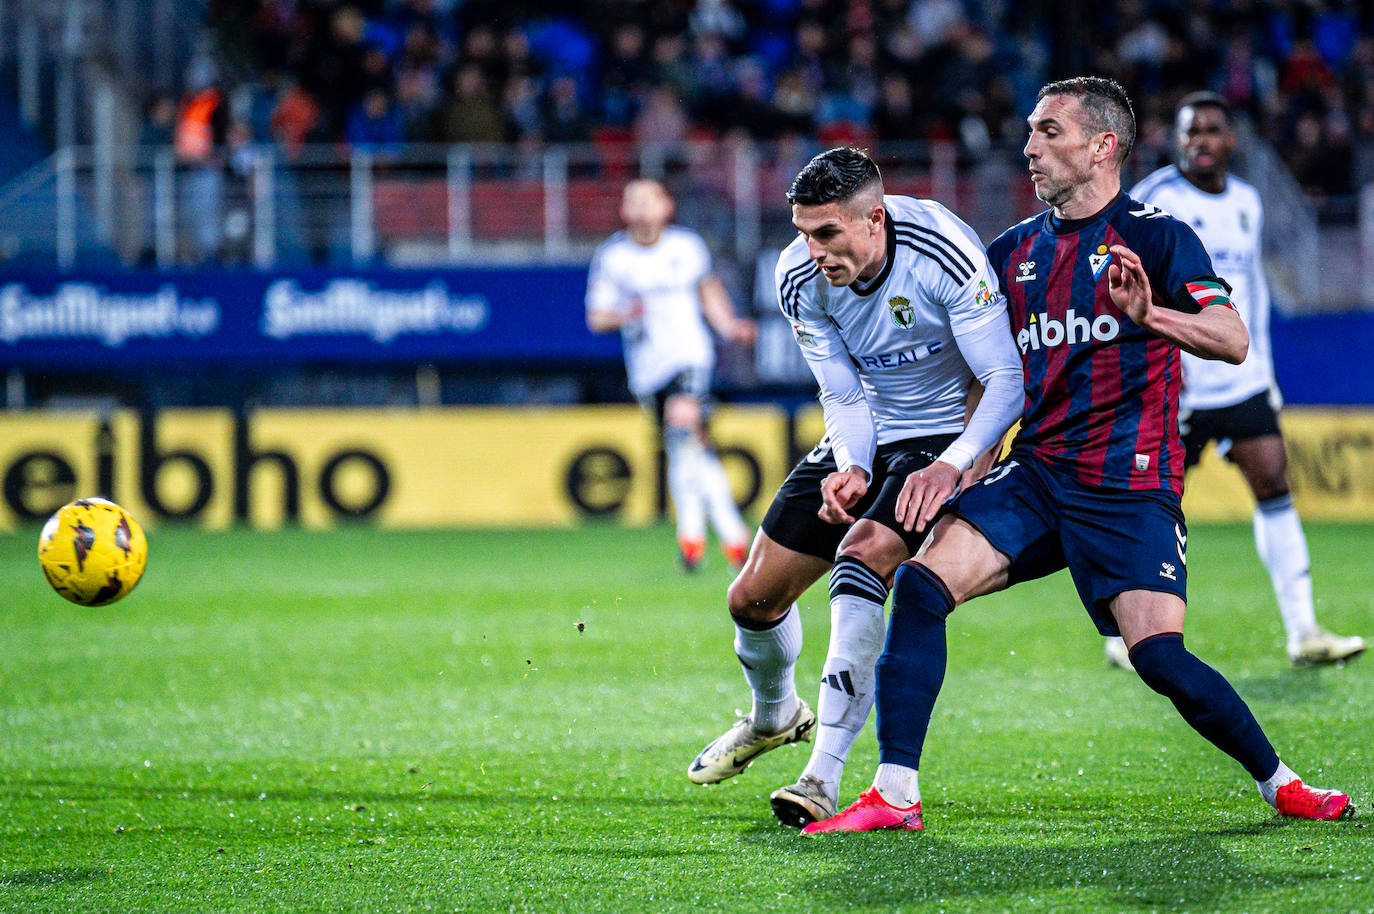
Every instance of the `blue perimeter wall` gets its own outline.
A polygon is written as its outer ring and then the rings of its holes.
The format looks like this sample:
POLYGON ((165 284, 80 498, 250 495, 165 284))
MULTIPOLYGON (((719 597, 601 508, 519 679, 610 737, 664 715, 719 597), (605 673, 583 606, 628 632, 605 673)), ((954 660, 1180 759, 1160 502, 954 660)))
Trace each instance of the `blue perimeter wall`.
MULTIPOLYGON (((604 366, 620 358, 618 335, 590 335, 584 324, 585 267, 446 270, 303 271, 268 274, 245 270, 94 272, 70 275, 0 272, 0 369, 39 371, 79 364, 86 371, 244 366, 257 369, 315 362, 367 365, 428 362, 497 365, 516 370, 554 365, 604 366)), ((1277 377, 1287 403, 1295 405, 1374 405, 1374 312, 1355 312, 1298 317, 1272 316, 1272 340, 1277 377)))

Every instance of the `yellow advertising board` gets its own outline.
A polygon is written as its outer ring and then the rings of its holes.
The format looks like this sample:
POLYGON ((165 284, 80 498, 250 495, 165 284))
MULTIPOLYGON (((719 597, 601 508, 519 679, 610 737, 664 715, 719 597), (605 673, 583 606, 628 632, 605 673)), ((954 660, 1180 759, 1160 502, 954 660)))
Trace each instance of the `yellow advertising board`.
MULTIPOLYGON (((58 506, 81 495, 108 494, 149 525, 174 519, 217 529, 238 522, 266 528, 294 522, 314 528, 359 521, 389 527, 564 525, 595 517, 636 524, 653 521, 665 501, 659 442, 651 418, 634 406, 533 409, 465 408, 419 409, 260 409, 239 417, 226 410, 169 410, 147 415, 124 410, 110 415, 56 412, 0 413, 0 470, 4 483, 0 530, 45 518, 58 506)), ((789 465, 786 416, 773 406, 722 408, 712 421, 713 433, 737 495, 751 511, 762 511, 789 465)))
MULTIPOLYGON (((1363 408, 1292 408, 1282 411, 1280 420, 1288 450, 1288 475, 1297 508, 1304 520, 1320 519, 1362 521, 1374 520, 1374 410, 1363 408)), ((1186 480, 1184 511, 1190 521, 1249 519, 1255 504, 1240 473, 1209 447, 1202 460, 1186 480)))
MULTIPOLYGON (((292 522, 315 528, 359 521, 389 527, 567 525, 595 518, 636 525, 652 521, 667 503, 661 455, 652 420, 637 408, 624 405, 558 408, 322 409, 259 409, 243 415, 216 409, 140 413, 0 412, 0 531, 44 519, 58 506, 81 495, 109 494, 148 525, 177 520, 215 529, 239 523, 268 528, 292 522)), ((1374 410, 1291 409, 1283 414, 1295 499, 1305 519, 1374 520, 1374 410)), ((737 495, 751 516, 759 518, 796 457, 810 449, 824 432, 819 409, 810 405, 790 417, 777 406, 721 406, 712 420, 712 433, 737 495)), ((1235 469, 1210 452, 1188 479, 1185 509, 1191 521, 1245 519, 1253 504, 1235 469)))

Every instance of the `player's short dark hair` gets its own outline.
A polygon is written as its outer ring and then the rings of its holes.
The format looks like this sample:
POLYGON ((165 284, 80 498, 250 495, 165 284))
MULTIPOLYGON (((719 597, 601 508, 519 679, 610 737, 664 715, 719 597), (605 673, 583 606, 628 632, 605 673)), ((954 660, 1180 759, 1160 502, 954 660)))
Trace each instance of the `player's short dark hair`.
POLYGON ((820 205, 834 201, 846 201, 875 184, 881 186, 882 179, 878 166, 864 149, 845 146, 830 149, 815 156, 797 174, 786 193, 788 204, 820 205))
POLYGON ((1184 96, 1178 103, 1175 109, 1175 118, 1186 108, 1199 108, 1203 107, 1212 108, 1220 112, 1228 126, 1232 125, 1232 107, 1229 101, 1221 94, 1210 91, 1196 91, 1184 96))
POLYGON ((1122 164, 1129 155, 1134 145, 1136 134, 1136 121, 1131 102, 1123 87, 1112 78, 1084 76, 1055 81, 1042 87, 1037 95, 1037 102, 1050 95, 1070 95, 1078 98, 1087 114, 1086 126, 1091 133, 1112 133, 1117 136, 1119 147, 1117 161, 1122 164))

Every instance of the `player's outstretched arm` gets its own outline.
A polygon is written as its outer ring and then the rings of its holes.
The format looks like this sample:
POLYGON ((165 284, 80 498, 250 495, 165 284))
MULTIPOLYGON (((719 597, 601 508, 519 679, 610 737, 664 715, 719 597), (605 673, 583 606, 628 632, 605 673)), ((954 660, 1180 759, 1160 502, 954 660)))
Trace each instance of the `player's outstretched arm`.
POLYGON ((1243 361, 1248 351, 1249 337, 1243 321, 1233 308, 1222 305, 1208 305, 1200 313, 1192 314, 1153 305, 1150 281, 1138 255, 1125 245, 1112 245, 1111 250, 1118 262, 1109 265, 1109 290, 1114 303, 1138 325, 1172 342, 1184 350, 1202 358, 1225 361, 1236 365, 1243 361))

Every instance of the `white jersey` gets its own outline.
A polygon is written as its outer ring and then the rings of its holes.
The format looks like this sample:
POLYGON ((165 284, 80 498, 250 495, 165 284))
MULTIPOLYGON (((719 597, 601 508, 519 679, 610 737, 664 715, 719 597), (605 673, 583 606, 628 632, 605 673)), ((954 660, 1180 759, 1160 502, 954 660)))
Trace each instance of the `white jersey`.
MULTIPOLYGON (((964 428, 966 398, 974 373, 955 339, 1001 319, 1005 337, 992 360, 1013 378, 1011 417, 1020 409, 1020 363, 1006 325, 1006 304, 977 235, 945 207, 934 201, 887 194, 887 259, 879 275, 869 282, 834 288, 825 281, 817 264, 809 258, 806 240, 801 235, 781 253, 775 274, 780 306, 808 363, 821 383, 822 405, 827 405, 827 373, 852 363, 879 445, 914 437, 960 433, 964 428)), ((872 455, 846 452, 846 442, 837 440, 827 407, 827 425, 841 470, 852 464, 869 469, 872 455)), ((849 442, 848 447, 857 452, 864 443, 849 442)))
POLYGON ((1261 256, 1262 202, 1254 187, 1232 175, 1227 175, 1223 192, 1215 194, 1202 191, 1185 178, 1176 166, 1166 166, 1146 177, 1129 194, 1135 199, 1156 205, 1193 228, 1210 256, 1216 272, 1233 287, 1230 298, 1250 332, 1250 345, 1247 357, 1239 366, 1182 353, 1184 386, 1179 403, 1184 410, 1215 409, 1234 405, 1275 387, 1269 336, 1270 299, 1261 256))
POLYGON ((715 358, 713 341, 703 316, 698 286, 711 272, 711 257, 703 240, 696 232, 670 225, 652 246, 638 245, 622 230, 597 247, 590 266, 586 299, 587 311, 606 310, 633 317, 621 328, 630 391, 638 397, 652 395, 684 370, 711 370, 715 358))

